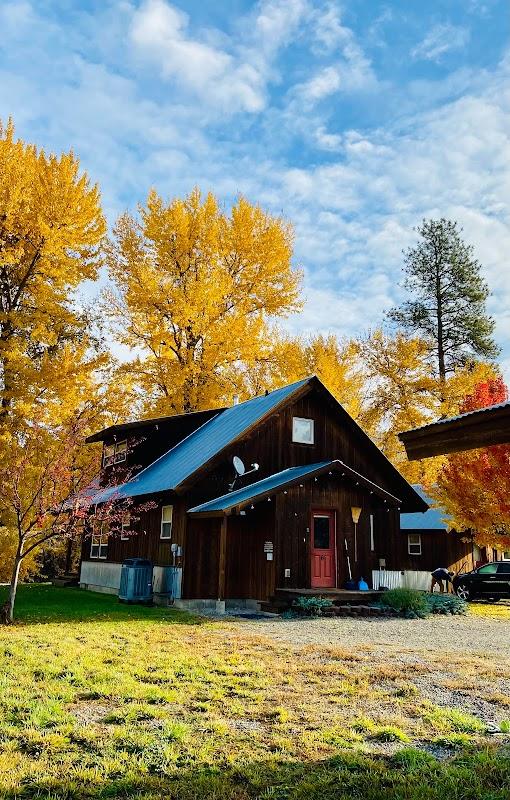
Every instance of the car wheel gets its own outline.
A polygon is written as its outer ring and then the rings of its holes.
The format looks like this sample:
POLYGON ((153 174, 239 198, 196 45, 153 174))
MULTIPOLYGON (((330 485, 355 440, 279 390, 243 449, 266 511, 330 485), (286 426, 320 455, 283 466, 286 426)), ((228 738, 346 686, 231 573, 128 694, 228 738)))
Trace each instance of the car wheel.
POLYGON ((459 598, 465 601, 470 600, 471 594, 469 586, 464 583, 460 583, 456 590, 456 593, 459 598))

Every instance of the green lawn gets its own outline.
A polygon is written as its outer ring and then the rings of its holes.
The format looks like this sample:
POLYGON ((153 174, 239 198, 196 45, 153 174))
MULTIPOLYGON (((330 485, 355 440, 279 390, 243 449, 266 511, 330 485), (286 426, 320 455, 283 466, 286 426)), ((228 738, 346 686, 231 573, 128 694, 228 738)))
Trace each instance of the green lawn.
MULTIPOLYGON (((175 611, 121 605, 114 597, 45 586, 20 587, 17 625, 0 630, 0 798, 104 798, 246 800, 341 800, 345 798, 419 800, 509 800, 510 753, 505 744, 496 745, 478 720, 460 711, 442 708, 421 695, 413 681, 423 673, 411 661, 408 668, 375 660, 368 647, 353 652, 347 647, 297 648, 257 635, 247 635, 236 622, 205 622, 175 611), (439 759, 426 751, 432 746, 439 759)), ((449 657, 448 668, 461 689, 483 681, 489 693, 496 679, 510 678, 502 665, 483 657, 449 657)))

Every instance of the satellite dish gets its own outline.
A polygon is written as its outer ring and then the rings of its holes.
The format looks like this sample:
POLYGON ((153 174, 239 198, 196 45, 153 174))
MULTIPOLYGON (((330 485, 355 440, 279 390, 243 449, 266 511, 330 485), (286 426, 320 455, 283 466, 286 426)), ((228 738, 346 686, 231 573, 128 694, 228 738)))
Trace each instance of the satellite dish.
POLYGON ((239 476, 240 476, 244 475, 246 470, 243 462, 240 457, 234 456, 233 459, 233 465, 236 472, 239 476))

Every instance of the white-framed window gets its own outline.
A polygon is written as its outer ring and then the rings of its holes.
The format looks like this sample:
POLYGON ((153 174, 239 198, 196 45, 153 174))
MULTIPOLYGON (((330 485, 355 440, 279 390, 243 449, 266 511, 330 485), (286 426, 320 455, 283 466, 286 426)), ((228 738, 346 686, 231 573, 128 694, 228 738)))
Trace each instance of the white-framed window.
POLYGON ((173 507, 172 505, 166 505, 162 507, 161 523, 161 527, 160 538, 166 540, 171 539, 172 533, 173 507))
POLYGON ((305 418, 293 417, 292 428, 292 442, 313 445, 314 443, 314 420, 305 418))
POLYGON ((129 540, 130 538, 128 531, 129 531, 131 521, 129 512, 125 512, 122 517, 121 524, 120 540, 123 541, 129 540))
POLYGON ((374 529, 374 515, 370 513, 369 521, 370 519, 370 549, 373 553, 375 550, 374 529))
POLYGON ((91 539, 90 558, 105 559, 107 558, 108 546, 108 532, 105 523, 99 526, 99 533, 93 533, 91 539))
POLYGON ((408 554, 413 555, 421 555, 422 553, 421 534, 408 534, 408 554))
POLYGON ((127 457, 127 439, 122 441, 105 446, 103 456, 103 467, 109 466, 115 463, 126 461, 127 457))
POLYGON ((502 555, 502 560, 505 561, 510 561, 510 551, 504 551, 502 555))

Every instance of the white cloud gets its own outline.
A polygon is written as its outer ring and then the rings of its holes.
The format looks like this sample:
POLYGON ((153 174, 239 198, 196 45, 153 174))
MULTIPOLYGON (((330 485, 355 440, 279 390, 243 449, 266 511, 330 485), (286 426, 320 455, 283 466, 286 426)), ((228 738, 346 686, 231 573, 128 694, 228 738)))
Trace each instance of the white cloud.
POLYGON ((158 68, 162 77, 175 85, 178 90, 191 91, 204 103, 222 113, 260 112, 266 107, 268 82, 277 76, 273 74, 273 62, 280 49, 288 45, 301 21, 308 12, 307 0, 262 0, 251 14, 241 20, 238 25, 239 38, 227 36, 216 30, 196 31, 191 29, 189 16, 165 0, 145 0, 133 15, 130 35, 140 57, 158 68))
POLYGON ((313 102, 320 100, 337 91, 341 85, 341 81, 339 72, 337 68, 331 66, 325 68, 308 81, 300 85, 299 89, 300 93, 305 100, 313 102))
POLYGON ((139 52, 149 60, 158 64, 164 78, 175 80, 178 86, 189 89, 210 103, 219 103, 224 110, 256 112, 261 111, 265 104, 263 81, 258 71, 251 64, 237 62, 231 54, 192 38, 188 35, 189 17, 163 0, 146 0, 134 15, 131 28, 131 37, 139 52))
POLYGON ((453 50, 463 48, 468 42, 470 38, 470 33, 467 28, 459 26, 455 26, 449 23, 445 23, 434 26, 425 37, 411 52, 411 57, 418 60, 424 60, 439 61, 443 55, 453 50))

